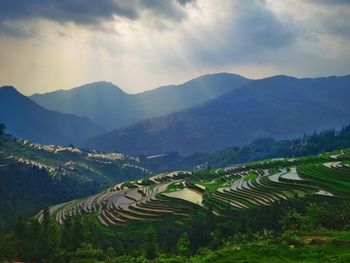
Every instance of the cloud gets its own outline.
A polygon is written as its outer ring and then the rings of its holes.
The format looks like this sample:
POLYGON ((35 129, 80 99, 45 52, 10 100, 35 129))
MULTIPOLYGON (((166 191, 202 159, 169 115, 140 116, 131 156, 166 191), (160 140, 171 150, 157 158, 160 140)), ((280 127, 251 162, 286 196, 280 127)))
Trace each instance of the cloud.
POLYGON ((195 2, 195 0, 177 0, 178 3, 182 5, 186 5, 186 4, 195 2))
POLYGON ((350 48, 350 26, 349 7, 340 1, 286 0, 281 1, 271 0, 200 0, 194 1, 180 0, 27 0, 0 0, 0 45, 2 52, 0 52, 0 82, 32 89, 25 94, 77 86, 89 82, 101 80, 111 81, 132 92, 140 91, 165 84, 178 83, 199 75, 212 72, 229 71, 255 78, 276 74, 286 74, 300 76, 312 76, 349 74, 350 48))
POLYGON ((186 17, 186 12, 184 12, 184 6, 189 3, 194 1, 184 0, 173 0, 175 1, 169 0, 144 0, 140 2, 141 8, 141 10, 144 10, 149 11, 155 15, 157 15, 163 18, 173 20, 180 20, 186 17))
POLYGON ((11 23, 7 21, 0 24, 0 35, 5 35, 20 39, 25 39, 39 34, 38 28, 34 27, 26 26, 20 24, 22 23, 15 22, 11 22, 11 23))
POLYGON ((348 40, 350 39, 350 0, 308 0, 306 3, 310 5, 305 5, 305 17, 303 21, 305 27, 309 27, 309 30, 317 34, 328 35, 331 37, 342 38, 348 40))
POLYGON ((350 5, 350 1, 348 0, 307 0, 310 2, 316 4, 328 5, 329 6, 334 5, 332 6, 337 5, 350 5))
POLYGON ((184 8, 186 4, 193 1, 185 0, 97 0, 15 0, 2 0, 0 3, 0 21, 1 25, 4 21, 23 20, 33 20, 43 18, 61 23, 72 22, 79 25, 95 26, 105 21, 112 20, 115 16, 127 18, 132 20, 136 20, 141 16, 143 12, 151 12, 156 15, 160 15, 164 18, 180 20, 185 16, 184 8))
POLYGON ((213 27, 201 29, 202 31, 206 32, 199 37, 194 34, 194 37, 186 36, 191 43, 192 56, 200 62, 208 64, 226 64, 258 60, 261 54, 269 54, 270 51, 276 51, 276 49, 287 47, 295 42, 299 33, 297 28, 289 21, 280 19, 272 12, 267 7, 264 1, 258 0, 253 1, 232 1, 220 12, 226 12, 224 17, 225 21, 217 21, 213 27))

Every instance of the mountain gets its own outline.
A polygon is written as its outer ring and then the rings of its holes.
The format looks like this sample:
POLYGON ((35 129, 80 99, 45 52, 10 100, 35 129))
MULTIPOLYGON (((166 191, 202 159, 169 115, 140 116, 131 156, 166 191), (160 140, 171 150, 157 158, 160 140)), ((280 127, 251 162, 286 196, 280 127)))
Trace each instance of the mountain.
POLYGON ((140 162, 136 159, 122 154, 106 154, 94 152, 85 152, 73 147, 65 147, 49 145, 44 145, 33 143, 27 140, 15 138, 8 135, 0 136, 0 222, 8 223, 12 221, 17 213, 28 216, 48 205, 66 201, 70 199, 79 198, 83 196, 90 195, 102 190, 115 183, 147 176, 151 173, 140 166, 140 162))
POLYGON ((121 151, 135 156, 140 154, 152 155, 175 151, 183 155, 188 155, 198 152, 210 152, 234 145, 238 146, 250 143, 254 140, 261 138, 285 139, 298 137, 306 133, 333 128, 338 128, 350 122, 350 75, 345 77, 307 78, 301 79, 285 76, 276 76, 252 82, 243 88, 239 88, 201 105, 165 116, 142 121, 136 124, 110 132, 87 141, 85 145, 90 148, 94 148, 106 151, 121 151))
POLYGON ((98 82, 85 85, 69 90, 61 90, 44 94, 36 94, 30 97, 35 102, 44 107, 49 109, 81 116, 86 116, 107 129, 114 129, 129 125, 141 120, 170 113, 197 105, 226 93, 236 88, 239 88, 251 81, 239 75, 225 73, 214 74, 202 76, 180 85, 176 85, 164 86, 153 90, 135 94, 127 94, 119 88, 111 83, 107 82, 98 82))
POLYGON ((85 117, 79 117, 74 115, 62 113, 45 109, 20 93, 13 87, 6 86, 0 88, 0 121, 6 124, 8 133, 18 137, 26 138, 39 143, 64 145, 73 144, 78 144, 90 137, 96 136, 103 133, 104 129, 85 117))
POLYGON ((164 159, 160 159, 156 165, 152 165, 148 160, 142 161, 142 166, 160 172, 178 170, 193 170, 224 167, 238 164, 273 158, 293 158, 303 156, 315 155, 346 148, 350 148, 350 124, 338 131, 332 129, 290 140, 283 140, 277 141, 270 138, 264 138, 256 140, 249 144, 241 147, 230 147, 211 153, 198 153, 182 158, 164 159))

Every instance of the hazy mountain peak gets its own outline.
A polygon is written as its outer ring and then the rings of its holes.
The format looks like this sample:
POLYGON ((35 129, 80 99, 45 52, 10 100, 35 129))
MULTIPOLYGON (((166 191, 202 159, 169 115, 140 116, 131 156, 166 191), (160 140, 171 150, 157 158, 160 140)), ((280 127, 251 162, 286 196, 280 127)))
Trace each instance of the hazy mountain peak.
POLYGON ((282 81, 297 80, 297 78, 292 76, 284 75, 276 75, 262 79, 258 80, 259 81, 282 81))
POLYGON ((220 81, 227 80, 231 80, 235 78, 238 79, 244 80, 248 80, 248 79, 242 76, 237 74, 224 72, 219 72, 221 73, 214 73, 202 75, 200 76, 185 82, 183 85, 194 82, 207 81, 215 81, 222 80, 220 81))
POLYGON ((0 122, 3 123, 7 126, 7 132, 13 135, 24 138, 30 139, 36 142, 66 145, 70 143, 76 144, 82 142, 84 139, 101 134, 104 130, 99 126, 86 118, 78 117, 70 114, 66 114, 45 109, 44 107, 40 106, 19 92, 13 86, 5 86, 0 88, 0 122))
POLYGON ((100 90, 100 92, 103 88, 105 90, 118 91, 124 93, 125 93, 122 89, 110 82, 104 81, 96 81, 98 82, 94 82, 86 84, 83 85, 72 89, 73 90, 79 89, 92 90, 100 90))
MULTIPOLYGON (((0 93, 1 97, 0 99, 6 100, 7 103, 12 103, 10 102, 17 103, 32 103, 32 101, 28 98, 19 92, 15 87, 11 86, 2 86, 4 87, 0 87, 0 93)), ((42 106, 36 105, 37 107, 41 107, 42 106)))
POLYGON ((110 82, 102 81, 91 83, 69 90, 52 92, 45 94, 37 94, 30 97, 33 100, 46 108, 59 111, 88 117, 108 129, 113 129, 125 126, 147 118, 160 116, 191 107, 200 104, 229 92, 234 89, 239 88, 250 82, 250 80, 238 75, 227 73, 217 73, 202 76, 179 85, 172 85, 160 87, 152 90, 135 94, 130 94, 126 93, 110 82))
POLYGON ((80 86, 69 89, 60 89, 55 91, 43 93, 36 93, 31 96, 33 98, 49 95, 49 96, 54 95, 54 96, 58 95, 69 94, 74 94, 83 92, 86 93, 107 91, 120 93, 122 94, 126 94, 122 89, 110 82, 104 81, 98 81, 96 82, 95 82, 84 84, 80 86))
POLYGON ((16 89, 15 87, 11 86, 3 86, 1 87, 0 88, 0 92, 8 92, 15 93, 19 93, 16 89))

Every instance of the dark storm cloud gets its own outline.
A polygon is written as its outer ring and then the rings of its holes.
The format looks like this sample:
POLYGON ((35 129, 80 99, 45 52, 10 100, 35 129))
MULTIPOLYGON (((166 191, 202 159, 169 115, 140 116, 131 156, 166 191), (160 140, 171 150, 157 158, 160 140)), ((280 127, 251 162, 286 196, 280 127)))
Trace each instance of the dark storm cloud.
POLYGON ((194 2, 190 0, 142 0, 144 1, 140 1, 141 10, 146 10, 150 11, 156 15, 173 20, 180 20, 185 17, 186 17, 186 13, 184 12, 183 8, 187 3, 194 2))
POLYGON ((43 18, 59 22, 73 22, 79 24, 93 24, 105 20, 111 19, 114 15, 124 17, 131 19, 137 19, 143 10, 149 10, 161 15, 167 16, 171 19, 182 18, 180 7, 191 1, 185 0, 15 0, 0 0, 0 22, 7 20, 15 20, 19 19, 24 20, 28 19, 43 18))
POLYGON ((332 5, 349 5, 350 7, 350 1, 348 0, 308 0, 308 1, 313 3, 315 4, 332 5))
POLYGON ((185 5, 192 2, 195 2, 195 0, 177 0, 178 3, 182 5, 185 5))
POLYGON ((12 23, 5 23, 1 25, 0 26, 0 35, 5 35, 12 36, 12 37, 25 39, 38 34, 38 30, 35 28, 24 28, 20 26, 11 24, 12 23))
POLYGON ((130 4, 123 4, 122 1, 105 0, 101 1, 89 0, 19 0, 15 1, 11 0, 2 0, 0 3, 0 21, 22 19, 31 19, 41 17, 56 21, 63 22, 69 21, 81 24, 85 24, 94 23, 102 19, 107 19, 111 17, 115 14, 133 19, 135 19, 138 15, 137 10, 133 8, 130 4))
POLYGON ((255 1, 255 4, 252 3, 242 2, 236 12, 238 11, 237 19, 235 21, 238 26, 233 29, 235 33, 231 36, 235 38, 239 37, 244 40, 244 46, 248 48, 251 43, 256 49, 272 48, 276 48, 287 45, 294 41, 296 36, 295 29, 288 22, 279 20, 265 5, 263 1, 255 1))
POLYGON ((350 38, 350 0, 308 0, 314 6, 314 10, 320 7, 320 10, 327 10, 321 15, 315 15, 313 19, 315 21, 317 21, 313 23, 319 25, 318 33, 325 34, 332 36, 349 40, 350 38))
POLYGON ((219 30, 223 30, 218 39, 224 38, 226 41, 211 41, 204 45, 194 42, 194 55, 201 63, 212 64, 229 64, 233 62, 238 62, 257 61, 261 55, 266 54, 270 51, 285 47, 294 43, 300 33, 295 26, 287 21, 282 21, 275 16, 266 6, 264 0, 257 0, 253 1, 239 1, 236 5, 232 5, 231 14, 231 20, 219 30))

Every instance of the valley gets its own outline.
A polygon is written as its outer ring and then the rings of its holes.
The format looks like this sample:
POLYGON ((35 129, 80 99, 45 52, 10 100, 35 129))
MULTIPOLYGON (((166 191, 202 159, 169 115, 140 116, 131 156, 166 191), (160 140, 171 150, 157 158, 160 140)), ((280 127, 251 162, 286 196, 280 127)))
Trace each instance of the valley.
POLYGON ((310 263, 350 263, 350 0, 292 0, 284 1, 262 0, 130 0, 68 0, 22 1, 0 0, 0 263, 310 263))

